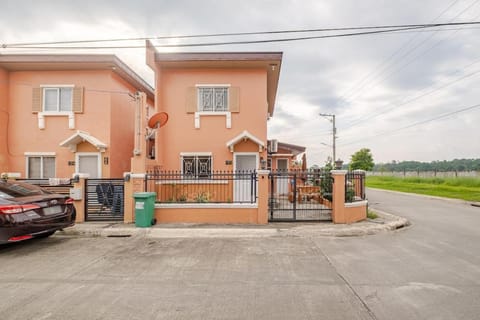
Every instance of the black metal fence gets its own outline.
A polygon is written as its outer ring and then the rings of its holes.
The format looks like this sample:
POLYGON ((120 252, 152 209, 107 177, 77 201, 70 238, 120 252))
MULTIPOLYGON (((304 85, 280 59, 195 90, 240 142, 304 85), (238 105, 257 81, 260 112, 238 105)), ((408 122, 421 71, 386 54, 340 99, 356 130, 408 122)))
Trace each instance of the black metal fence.
POLYGON ((85 184, 85 221, 123 221, 124 217, 124 179, 86 179, 85 184))
POLYGON ((320 170, 313 170, 309 171, 272 171, 269 176, 269 221, 327 221, 332 219, 331 214, 332 186, 333 180, 329 172, 325 172, 320 170))
POLYGON ((39 186, 46 190, 47 190, 53 193, 68 195, 70 194, 70 188, 73 188, 73 185, 71 179, 61 179, 57 180, 43 179, 17 179, 15 180, 19 181, 39 186))
POLYGON ((359 201, 366 200, 365 187, 365 173, 361 172, 357 172, 353 171, 346 174, 345 185, 345 202, 349 203, 359 201))
POLYGON ((254 171, 217 171, 208 173, 208 175, 200 177, 196 177, 192 175, 185 174, 179 171, 153 171, 147 173, 145 180, 145 190, 151 192, 157 192, 157 197, 156 201, 160 203, 256 203, 257 199, 257 173, 254 171))

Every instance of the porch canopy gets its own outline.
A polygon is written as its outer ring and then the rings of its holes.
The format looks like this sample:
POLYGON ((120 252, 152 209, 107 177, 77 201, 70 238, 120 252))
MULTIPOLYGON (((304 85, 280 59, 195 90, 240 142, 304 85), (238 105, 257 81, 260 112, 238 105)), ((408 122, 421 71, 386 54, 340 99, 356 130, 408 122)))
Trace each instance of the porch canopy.
POLYGON ((77 132, 67 139, 60 143, 60 146, 69 148, 71 152, 76 152, 77 146, 78 144, 83 142, 87 142, 94 146, 95 147, 101 152, 105 152, 107 145, 87 132, 82 131, 78 130, 77 132))
POLYGON ((227 146, 230 150, 232 152, 234 151, 234 147, 236 144, 240 142, 249 140, 255 143, 259 146, 259 152, 262 152, 265 146, 264 142, 263 141, 247 131, 248 130, 244 130, 243 132, 232 139, 226 143, 227 146))

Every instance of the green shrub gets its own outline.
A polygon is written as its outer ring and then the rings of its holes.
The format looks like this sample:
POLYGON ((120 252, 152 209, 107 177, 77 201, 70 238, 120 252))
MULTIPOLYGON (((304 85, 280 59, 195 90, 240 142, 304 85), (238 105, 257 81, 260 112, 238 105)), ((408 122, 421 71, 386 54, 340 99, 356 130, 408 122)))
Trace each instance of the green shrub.
POLYGON ((375 219, 378 218, 378 215, 374 212, 370 210, 367 210, 367 218, 371 219, 375 219))

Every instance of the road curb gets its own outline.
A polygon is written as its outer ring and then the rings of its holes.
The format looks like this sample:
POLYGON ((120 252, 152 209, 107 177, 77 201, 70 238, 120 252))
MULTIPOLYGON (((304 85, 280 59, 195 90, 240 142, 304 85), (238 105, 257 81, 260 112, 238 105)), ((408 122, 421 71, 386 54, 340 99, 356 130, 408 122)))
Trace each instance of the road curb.
POLYGON ((314 224, 310 223, 306 224, 299 223, 292 224, 263 226, 209 225, 201 226, 195 225, 163 226, 159 225, 148 228, 139 228, 132 224, 125 225, 121 224, 103 223, 82 223, 58 232, 57 235, 87 237, 133 237, 158 238, 260 238, 280 236, 309 237, 321 236, 330 237, 350 237, 371 235, 387 231, 392 231, 400 229, 410 225, 410 223, 407 219, 400 217, 375 209, 379 217, 374 220, 368 219, 364 221, 352 224, 342 224, 322 223, 314 224))

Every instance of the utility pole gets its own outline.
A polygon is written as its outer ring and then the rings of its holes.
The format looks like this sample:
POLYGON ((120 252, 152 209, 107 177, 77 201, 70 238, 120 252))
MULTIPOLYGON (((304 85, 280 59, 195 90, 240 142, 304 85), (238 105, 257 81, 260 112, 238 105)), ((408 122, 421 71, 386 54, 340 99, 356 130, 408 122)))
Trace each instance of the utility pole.
POLYGON ((332 132, 333 137, 332 138, 332 146, 333 152, 332 165, 335 166, 336 156, 336 134, 335 115, 333 114, 326 114, 320 113, 319 115, 326 118, 332 118, 328 120, 331 122, 332 122, 333 127, 332 132))

